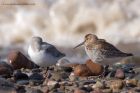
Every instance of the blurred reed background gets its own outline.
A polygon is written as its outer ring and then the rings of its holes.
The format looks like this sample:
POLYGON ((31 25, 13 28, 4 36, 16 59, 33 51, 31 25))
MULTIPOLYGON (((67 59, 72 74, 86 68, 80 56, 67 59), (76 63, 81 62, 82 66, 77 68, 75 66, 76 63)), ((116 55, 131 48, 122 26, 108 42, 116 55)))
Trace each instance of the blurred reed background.
POLYGON ((84 36, 88 33, 92 33, 96 34, 100 38, 104 38, 109 42, 115 45, 120 49, 125 52, 131 52, 137 56, 139 56, 140 54, 140 1, 138 0, 0 0, 0 55, 4 57, 12 49, 19 49, 27 55, 27 49, 29 41, 32 36, 40 36, 46 41, 54 45, 63 52, 70 58, 73 60, 79 59, 83 60, 87 58, 83 47, 76 50, 71 49, 78 44, 82 41, 84 36))

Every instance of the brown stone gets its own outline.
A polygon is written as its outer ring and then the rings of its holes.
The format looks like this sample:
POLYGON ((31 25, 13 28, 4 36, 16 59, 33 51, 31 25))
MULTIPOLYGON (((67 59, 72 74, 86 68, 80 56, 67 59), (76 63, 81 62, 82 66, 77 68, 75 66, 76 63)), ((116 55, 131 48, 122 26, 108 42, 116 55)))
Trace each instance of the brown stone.
POLYGON ((113 92, 120 91, 120 89, 122 89, 124 85, 123 81, 121 80, 114 80, 110 81, 110 82, 109 86, 110 84, 110 89, 114 90, 113 91, 113 92))
POLYGON ((83 90, 79 89, 76 89, 75 88, 74 93, 87 93, 83 90))
POLYGON ((90 60, 88 60, 87 59, 86 64, 83 64, 75 65, 74 70, 74 75, 79 76, 97 76, 102 74, 104 69, 103 70, 103 66, 99 64, 95 63, 90 60))
POLYGON ((79 76, 88 76, 92 75, 92 73, 89 69, 85 64, 79 64, 81 65, 77 65, 74 69, 74 75, 79 76))
POLYGON ((86 62, 86 66, 89 68, 92 73, 92 75, 97 76, 97 75, 101 75, 102 74, 104 69, 102 65, 95 63, 91 60, 87 60, 86 62))
POLYGON ((8 55, 8 62, 12 65, 14 69, 26 68, 30 69, 34 67, 34 63, 32 62, 20 52, 18 51, 11 51, 8 55))
POLYGON ((137 86, 138 82, 138 80, 134 79, 127 79, 126 81, 125 79, 125 84, 128 86, 137 86))

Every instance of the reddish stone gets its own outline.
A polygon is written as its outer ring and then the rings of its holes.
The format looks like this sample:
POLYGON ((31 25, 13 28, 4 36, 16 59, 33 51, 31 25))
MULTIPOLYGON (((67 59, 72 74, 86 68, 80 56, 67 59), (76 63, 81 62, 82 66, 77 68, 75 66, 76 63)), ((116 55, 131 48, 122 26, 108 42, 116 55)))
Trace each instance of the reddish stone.
POLYGON ((92 73, 92 75, 97 76, 97 75, 101 75, 102 74, 104 69, 102 65, 95 63, 91 60, 87 60, 86 62, 86 66, 89 68, 92 73))
POLYGON ((74 69, 74 75, 79 76, 91 76, 92 74, 92 72, 88 69, 90 68, 86 68, 88 67, 84 64, 79 64, 81 65, 77 65, 74 69))
POLYGON ((18 51, 11 51, 8 55, 8 61, 13 67, 15 69, 27 68, 30 69, 34 67, 34 63, 32 62, 20 52, 18 51))

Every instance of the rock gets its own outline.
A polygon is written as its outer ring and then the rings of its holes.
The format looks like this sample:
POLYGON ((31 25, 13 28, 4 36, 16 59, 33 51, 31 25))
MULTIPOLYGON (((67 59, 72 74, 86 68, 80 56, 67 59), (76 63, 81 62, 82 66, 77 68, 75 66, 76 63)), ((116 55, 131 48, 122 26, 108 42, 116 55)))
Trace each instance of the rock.
POLYGON ((124 85, 122 80, 112 80, 111 82, 110 80, 109 86, 111 90, 112 88, 113 92, 117 92, 121 90, 119 89, 122 89, 124 85))
POLYGON ((29 78, 30 85, 38 85, 43 83, 44 79, 42 74, 36 73, 34 73, 30 75, 29 78))
POLYGON ((37 66, 32 62, 20 52, 18 51, 11 51, 8 55, 8 62, 12 65, 14 69, 26 68, 31 69, 37 66))
POLYGON ((17 93, 26 93, 26 89, 25 88, 27 87, 20 85, 16 85, 15 88, 16 86, 17 93))
POLYGON ((116 78, 123 79, 125 78, 125 74, 123 70, 121 69, 117 69, 115 75, 116 78))
POLYGON ((89 93, 103 93, 105 92, 101 92, 103 91, 101 89, 97 89, 89 93))
POLYGON ((75 88, 74 93, 87 93, 83 90, 79 89, 76 89, 75 88))
POLYGON ((85 85, 82 87, 79 88, 87 92, 91 92, 93 90, 92 87, 90 87, 89 85, 85 85))
POLYGON ((92 74, 92 73, 88 67, 84 64, 81 64, 77 65, 74 69, 74 75, 79 76, 91 76, 92 74))
POLYGON ((69 78, 69 73, 64 72, 60 71, 56 71, 52 73, 51 72, 51 76, 50 79, 53 80, 59 81, 64 80, 69 78))
POLYGON ((134 89, 136 93, 140 93, 140 87, 139 86, 134 89))
POLYGON ((73 71, 74 70, 70 67, 60 67, 62 71, 68 72, 68 73, 73 71))
POLYGON ((99 89, 97 88, 101 89, 105 88, 105 83, 100 81, 97 81, 96 84, 95 84, 91 87, 94 89, 99 89))
POLYGON ((28 80, 29 78, 27 74, 23 73, 19 70, 18 70, 14 72, 13 76, 15 81, 20 80, 28 80))
POLYGON ((39 89, 34 89, 30 92, 33 93, 44 93, 39 89))
POLYGON ((16 84, 21 85, 25 85, 29 84, 29 80, 18 80, 16 83, 16 84))
POLYGON ((125 82, 126 86, 131 87, 136 87, 138 83, 138 80, 134 79, 127 79, 129 80, 125 80, 125 82))
POLYGON ((10 77, 11 76, 13 72, 13 68, 8 64, 5 62, 0 62, 0 76, 5 77, 10 77))
POLYGON ((89 68, 92 73, 93 76, 101 75, 103 73, 104 69, 102 65, 95 63, 91 60, 87 60, 86 62, 86 66, 89 68))
POLYGON ((80 83, 83 83, 83 85, 96 84, 96 80, 87 80, 89 79, 80 81, 80 83))
POLYGON ((38 73, 42 72, 42 69, 38 68, 34 68, 33 70, 32 68, 32 73, 38 73))
POLYGON ((115 72, 115 70, 111 70, 107 76, 105 77, 110 78, 115 77, 116 70, 115 72))
POLYGON ((48 85, 50 92, 52 90, 60 87, 59 83, 56 81, 48 81, 47 85, 48 85))
POLYGON ((29 78, 31 80, 43 80, 44 78, 42 77, 44 76, 38 73, 34 73, 30 75, 29 78))
POLYGON ((3 78, 0 78, 0 93, 18 93, 15 91, 17 91, 15 87, 15 84, 10 82, 3 78))
POLYGON ((29 79, 28 81, 29 78, 27 74, 21 72, 21 70, 16 70, 13 75, 14 81, 17 83, 15 84, 21 85, 25 85, 29 84, 29 79))
POLYGON ((75 73, 71 73, 69 77, 70 81, 74 81, 78 79, 78 77, 73 74, 75 73))
POLYGON ((112 90, 110 89, 102 89, 102 92, 105 93, 112 93, 112 90))

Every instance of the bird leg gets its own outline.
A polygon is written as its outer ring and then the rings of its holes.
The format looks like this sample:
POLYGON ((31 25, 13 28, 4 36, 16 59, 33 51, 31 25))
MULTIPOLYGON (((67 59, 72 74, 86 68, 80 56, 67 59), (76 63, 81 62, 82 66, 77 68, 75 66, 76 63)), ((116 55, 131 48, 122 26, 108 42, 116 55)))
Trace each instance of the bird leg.
POLYGON ((98 78, 104 78, 105 77, 108 70, 109 65, 105 65, 104 68, 104 69, 101 75, 98 76, 98 78))

